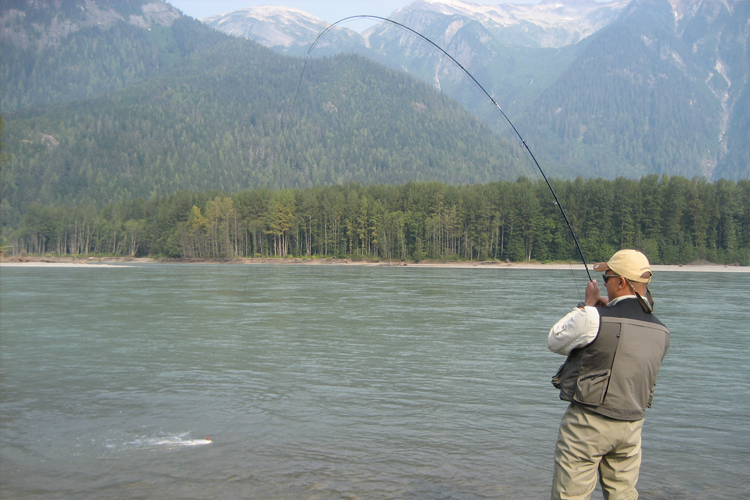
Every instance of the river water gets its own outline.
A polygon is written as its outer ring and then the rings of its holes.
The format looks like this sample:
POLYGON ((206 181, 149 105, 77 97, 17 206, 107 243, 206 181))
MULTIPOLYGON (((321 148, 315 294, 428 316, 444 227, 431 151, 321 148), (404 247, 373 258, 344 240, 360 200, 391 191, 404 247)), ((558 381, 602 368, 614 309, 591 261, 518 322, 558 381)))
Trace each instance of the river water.
MULTIPOLYGON (((194 499, 548 499, 557 426, 566 406, 549 382, 563 358, 545 349, 548 328, 578 302, 586 273, 552 270, 466 269, 318 266, 150 265, 140 266, 53 268, 3 267, 0 274, 0 497, 19 499, 169 498, 194 499)), ((660 374, 653 408, 647 412, 639 490, 643 499, 739 499, 750 495, 750 311, 750 274, 662 272, 652 285, 659 317, 672 331, 671 346, 660 374)))

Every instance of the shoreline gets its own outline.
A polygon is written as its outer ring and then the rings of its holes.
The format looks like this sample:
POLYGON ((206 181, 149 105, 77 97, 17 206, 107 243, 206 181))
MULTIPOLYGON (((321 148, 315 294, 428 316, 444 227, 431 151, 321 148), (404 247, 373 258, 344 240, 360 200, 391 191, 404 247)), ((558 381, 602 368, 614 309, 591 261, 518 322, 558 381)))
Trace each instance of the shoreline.
MULTIPOLYGON (((458 262, 440 261, 423 261, 418 263, 399 261, 376 261, 329 258, 253 258, 231 259, 165 259, 122 257, 91 257, 84 259, 72 257, 54 257, 25 256, 0 259, 0 267, 62 267, 85 268, 126 268, 121 264, 134 265, 145 265, 158 263, 175 264, 234 264, 257 265, 306 265, 319 266, 324 265, 378 267, 443 268, 514 269, 585 270, 582 263, 505 262, 493 261, 458 262)), ((715 272, 750 273, 750 266, 726 265, 701 262, 684 265, 652 265, 654 272, 715 272)))

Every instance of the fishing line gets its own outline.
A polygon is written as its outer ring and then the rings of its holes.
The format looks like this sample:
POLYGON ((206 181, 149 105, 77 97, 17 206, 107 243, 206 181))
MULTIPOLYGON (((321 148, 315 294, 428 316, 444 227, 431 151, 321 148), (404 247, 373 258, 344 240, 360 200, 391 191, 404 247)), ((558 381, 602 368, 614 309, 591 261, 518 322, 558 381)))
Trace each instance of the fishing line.
POLYGON ((331 24, 317 36, 306 53, 302 70, 293 101, 288 123, 285 128, 284 141, 293 116, 300 88, 305 72, 310 53, 321 38, 338 24, 356 19, 372 19, 386 22, 406 30, 427 42, 448 58, 465 73, 491 103, 504 120, 520 142, 523 150, 527 153, 542 176, 551 192, 558 207, 569 229, 584 265, 589 281, 593 281, 584 255, 580 244, 567 215, 555 191, 545 173, 524 139, 503 110, 495 100, 466 68, 440 46, 419 32, 405 25, 390 19, 372 15, 357 15, 344 18, 331 24))

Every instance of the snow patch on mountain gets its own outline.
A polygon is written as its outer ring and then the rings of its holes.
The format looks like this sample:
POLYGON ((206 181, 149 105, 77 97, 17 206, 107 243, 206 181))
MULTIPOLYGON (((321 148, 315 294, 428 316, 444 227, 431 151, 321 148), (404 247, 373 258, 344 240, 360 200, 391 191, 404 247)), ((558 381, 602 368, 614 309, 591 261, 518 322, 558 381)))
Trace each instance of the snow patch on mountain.
POLYGON ((234 19, 247 19, 251 18, 260 21, 273 22, 288 25, 295 25, 301 23, 305 25, 328 25, 325 21, 295 8, 282 6, 260 6, 240 10, 227 14, 212 16, 201 21, 208 23, 214 20, 218 20, 219 24, 224 24, 234 19))
MULTIPOLYGON (((394 19, 405 20, 415 15, 426 12, 447 16, 457 16, 481 23, 488 30, 509 29, 519 29, 525 32, 535 31, 535 43, 541 47, 559 47, 571 44, 589 36, 611 23, 630 0, 618 0, 607 3, 601 3, 594 0, 549 0, 534 4, 515 4, 483 5, 461 0, 417 0, 394 13, 394 19)), ((364 33, 365 38, 371 36, 377 29, 371 29, 364 33)), ((527 46, 528 42, 519 40, 519 44, 527 46)))
POLYGON ((228 34, 249 38, 269 47, 281 46, 288 47, 296 43, 306 43, 313 36, 328 27, 328 23, 316 17, 295 8, 280 6, 259 6, 236 11, 226 14, 209 17, 201 20, 205 24, 228 34))

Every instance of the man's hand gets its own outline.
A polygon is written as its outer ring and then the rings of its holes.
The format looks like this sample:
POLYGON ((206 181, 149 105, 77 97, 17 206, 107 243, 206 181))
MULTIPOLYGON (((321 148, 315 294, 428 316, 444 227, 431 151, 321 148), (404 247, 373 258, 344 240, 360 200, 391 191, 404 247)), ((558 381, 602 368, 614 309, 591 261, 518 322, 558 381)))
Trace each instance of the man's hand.
POLYGON ((609 301, 608 297, 601 297, 598 284, 596 280, 591 280, 588 284, 585 291, 585 306, 606 306, 609 301))

